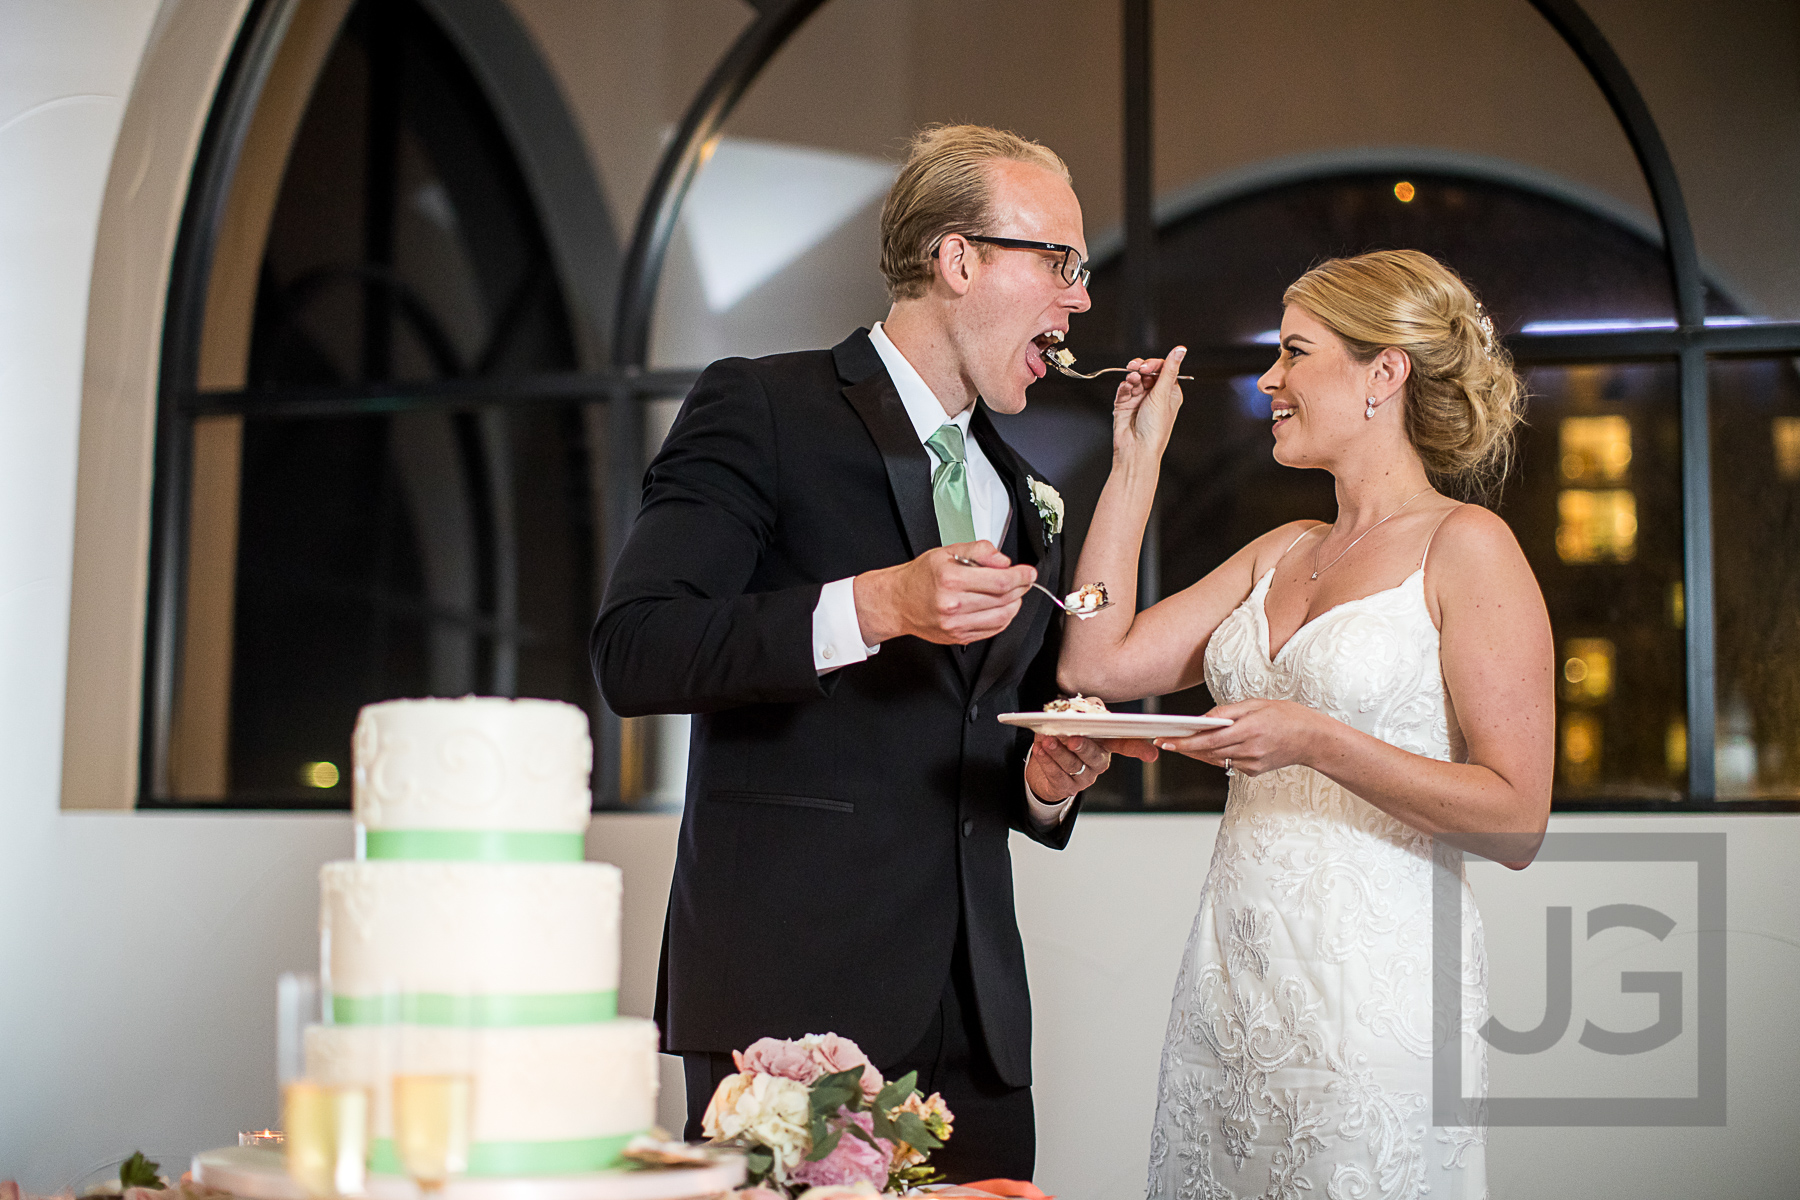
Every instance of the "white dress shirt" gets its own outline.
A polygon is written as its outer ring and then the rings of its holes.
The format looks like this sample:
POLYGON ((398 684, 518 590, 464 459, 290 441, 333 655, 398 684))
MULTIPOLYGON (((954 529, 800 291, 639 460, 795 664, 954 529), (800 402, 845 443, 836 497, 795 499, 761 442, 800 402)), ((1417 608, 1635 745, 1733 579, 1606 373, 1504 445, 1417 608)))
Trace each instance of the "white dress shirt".
MULTIPOLYGON (((877 322, 869 336, 893 383, 922 446, 945 423, 955 424, 963 436, 972 521, 976 537, 1000 546, 1011 517, 1011 502, 1003 481, 969 430, 973 406, 951 418, 934 393, 877 322)), ((854 576, 825 584, 814 611, 812 625, 815 668, 821 674, 863 661, 880 650, 863 642, 854 600, 854 576)), ((1032 817, 1042 825, 1055 824, 1067 810, 1068 799, 1052 805, 1039 800, 1027 785, 1026 794, 1032 817)))

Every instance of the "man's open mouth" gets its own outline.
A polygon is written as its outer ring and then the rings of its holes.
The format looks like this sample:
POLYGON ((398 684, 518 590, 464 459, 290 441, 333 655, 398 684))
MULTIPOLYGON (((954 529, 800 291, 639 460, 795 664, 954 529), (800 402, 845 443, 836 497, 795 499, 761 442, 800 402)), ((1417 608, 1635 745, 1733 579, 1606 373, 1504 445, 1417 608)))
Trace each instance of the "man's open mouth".
POLYGON ((1075 360, 1073 353, 1061 344, 1064 339, 1063 331, 1056 329, 1050 329, 1034 337, 1033 341, 1044 360, 1066 368, 1072 366, 1075 360))

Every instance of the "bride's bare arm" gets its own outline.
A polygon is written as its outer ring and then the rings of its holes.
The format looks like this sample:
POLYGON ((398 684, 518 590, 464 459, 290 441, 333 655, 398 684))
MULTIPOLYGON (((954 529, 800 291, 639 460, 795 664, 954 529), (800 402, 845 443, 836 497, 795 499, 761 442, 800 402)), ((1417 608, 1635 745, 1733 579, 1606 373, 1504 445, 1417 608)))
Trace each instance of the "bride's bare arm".
POLYGON ((1215 714, 1233 718, 1233 726, 1163 746, 1215 762, 1231 757, 1234 766, 1253 774, 1295 763, 1308 765, 1407 824, 1515 868, 1529 864, 1545 828, 1550 807, 1554 753, 1553 640, 1541 592, 1510 529, 1493 513, 1471 504, 1450 515, 1434 539, 1430 555, 1428 596, 1441 630, 1440 661, 1453 712, 1466 740, 1468 759, 1462 763, 1442 762, 1400 749, 1309 708, 1286 701, 1251 701, 1219 707, 1215 714))
POLYGON ((1134 370, 1119 387, 1115 400, 1112 467, 1088 531, 1074 581, 1077 586, 1104 581, 1114 605, 1086 621, 1066 621, 1058 672, 1061 689, 1121 702, 1195 686, 1202 677, 1202 658, 1210 634, 1251 589, 1258 571, 1271 564, 1303 526, 1282 527, 1248 545, 1195 584, 1140 613, 1135 610, 1139 555, 1160 472, 1161 462, 1183 396, 1174 376, 1186 349, 1177 347, 1166 360, 1133 360, 1132 366, 1156 377, 1152 388, 1134 370))

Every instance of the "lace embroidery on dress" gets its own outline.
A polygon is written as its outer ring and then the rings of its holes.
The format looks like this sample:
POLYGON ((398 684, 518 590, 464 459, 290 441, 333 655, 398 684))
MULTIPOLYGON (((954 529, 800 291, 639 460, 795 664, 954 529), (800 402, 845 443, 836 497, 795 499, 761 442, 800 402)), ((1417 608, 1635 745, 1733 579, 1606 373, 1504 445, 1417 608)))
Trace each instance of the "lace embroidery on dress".
MULTIPOLYGON (((1473 1090, 1454 1127, 1431 1127, 1433 841, 1308 768, 1291 766, 1253 778, 1235 777, 1178 978, 1161 1062, 1148 1194, 1158 1200, 1362 1200, 1485 1196, 1486 1049, 1476 1032, 1486 1017, 1486 960, 1479 914, 1464 884, 1460 1041, 1442 1051, 1464 1055, 1464 1086, 1473 1090)), ((1301 627, 1271 659, 1264 601, 1272 570, 1213 634, 1204 659, 1208 686, 1220 704, 1261 697, 1299 701, 1412 753, 1447 760, 1462 754, 1439 666, 1438 635, 1425 604, 1423 567, 1398 587, 1337 606, 1301 627)))

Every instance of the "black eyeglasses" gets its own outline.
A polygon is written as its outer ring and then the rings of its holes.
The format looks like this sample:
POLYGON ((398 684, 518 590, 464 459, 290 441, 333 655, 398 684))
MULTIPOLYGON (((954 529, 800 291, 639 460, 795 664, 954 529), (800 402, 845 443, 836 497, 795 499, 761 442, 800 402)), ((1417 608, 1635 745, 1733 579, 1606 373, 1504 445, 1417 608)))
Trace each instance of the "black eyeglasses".
POLYGON ((980 235, 963 235, 966 240, 985 243, 1008 249, 1032 250, 1059 253, 1062 257, 1058 265, 1058 272, 1066 286, 1086 285, 1091 275, 1089 266, 1074 247, 1064 244, 980 235))

